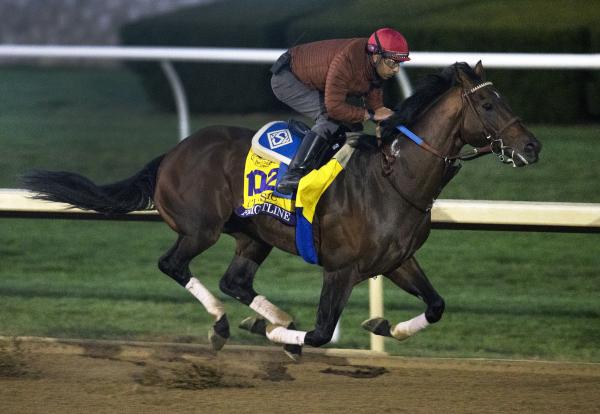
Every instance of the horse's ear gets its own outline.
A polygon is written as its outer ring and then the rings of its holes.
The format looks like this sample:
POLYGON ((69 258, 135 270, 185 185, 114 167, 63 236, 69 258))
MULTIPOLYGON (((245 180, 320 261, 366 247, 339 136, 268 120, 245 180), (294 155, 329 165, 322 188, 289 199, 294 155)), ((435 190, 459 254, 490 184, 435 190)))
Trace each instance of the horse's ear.
POLYGON ((456 63, 454 66, 455 69, 455 73, 456 77, 461 85, 465 88, 469 87, 469 86, 472 82, 470 78, 465 72, 462 68, 467 64, 464 63, 456 63))
POLYGON ((475 74, 477 74, 481 79, 483 82, 485 79, 485 74, 481 59, 479 60, 476 65, 474 69, 475 74))

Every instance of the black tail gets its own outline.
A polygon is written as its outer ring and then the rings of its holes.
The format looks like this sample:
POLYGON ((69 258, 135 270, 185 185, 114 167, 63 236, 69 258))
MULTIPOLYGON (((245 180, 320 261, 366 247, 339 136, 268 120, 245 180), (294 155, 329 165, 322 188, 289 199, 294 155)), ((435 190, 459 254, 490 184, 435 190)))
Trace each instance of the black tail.
POLYGON ((151 209, 153 205, 153 198, 158 168, 165 155, 161 155, 147 164, 141 171, 129 178, 115 183, 99 186, 83 176, 71 172, 35 171, 29 172, 22 177, 23 187, 38 194, 33 198, 57 202, 63 202, 87 210, 91 210, 110 215, 122 214, 133 211, 151 209))

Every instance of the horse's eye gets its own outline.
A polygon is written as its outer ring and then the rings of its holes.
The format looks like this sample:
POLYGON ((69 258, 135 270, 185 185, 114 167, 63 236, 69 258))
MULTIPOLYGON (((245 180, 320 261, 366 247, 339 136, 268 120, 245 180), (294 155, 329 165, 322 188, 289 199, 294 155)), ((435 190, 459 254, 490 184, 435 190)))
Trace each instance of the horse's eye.
POLYGON ((488 111, 492 110, 493 107, 491 103, 485 103, 482 105, 485 110, 488 111))

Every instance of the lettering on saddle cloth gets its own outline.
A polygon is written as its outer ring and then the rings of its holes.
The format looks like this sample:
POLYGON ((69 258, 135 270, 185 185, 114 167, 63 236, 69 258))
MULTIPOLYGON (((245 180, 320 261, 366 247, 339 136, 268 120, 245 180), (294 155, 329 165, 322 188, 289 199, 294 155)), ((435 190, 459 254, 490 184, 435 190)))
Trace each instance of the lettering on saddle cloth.
POLYGON ((280 168, 280 163, 266 160, 258 155, 251 149, 247 157, 244 181, 244 193, 243 204, 236 210, 236 214, 241 217, 248 217, 260 214, 267 214, 272 216, 289 225, 295 225, 294 205, 293 200, 284 196, 278 196, 274 193, 280 168))
POLYGON ((275 188, 278 179, 286 169, 294 153, 298 148, 301 138, 298 133, 288 128, 288 123, 283 121, 274 121, 263 126, 253 137, 252 145, 246 160, 244 178, 244 193, 243 204, 236 210, 236 214, 241 217, 248 217, 260 214, 268 214, 278 219, 285 224, 296 225, 295 202, 288 196, 277 193, 275 188))

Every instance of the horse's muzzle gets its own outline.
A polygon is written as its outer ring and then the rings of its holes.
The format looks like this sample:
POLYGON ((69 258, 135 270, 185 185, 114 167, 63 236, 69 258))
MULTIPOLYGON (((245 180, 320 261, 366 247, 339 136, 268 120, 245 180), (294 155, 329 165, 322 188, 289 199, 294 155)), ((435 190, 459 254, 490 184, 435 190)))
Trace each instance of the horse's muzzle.
POLYGON ((539 157, 539 153, 541 150, 541 144, 532 134, 527 134, 527 140, 524 146, 520 148, 508 146, 503 148, 501 159, 503 162, 511 164, 515 167, 523 167, 537 162, 539 157))
POLYGON ((526 144, 523 150, 523 155, 528 165, 537 162, 538 160, 542 145, 538 140, 534 138, 533 140, 526 144))

